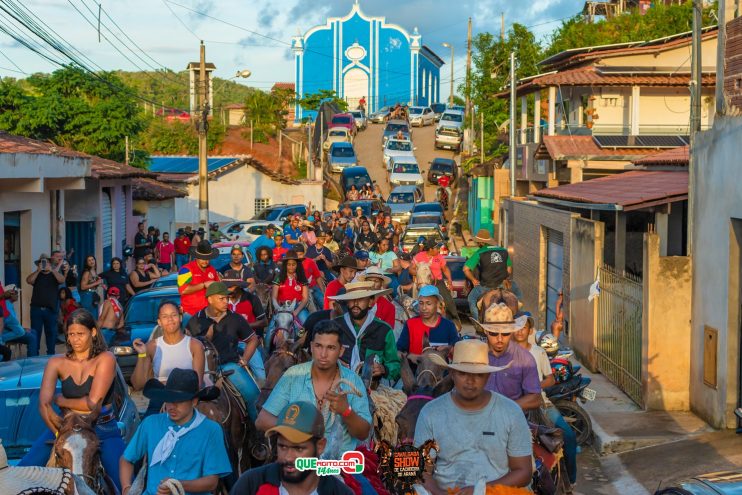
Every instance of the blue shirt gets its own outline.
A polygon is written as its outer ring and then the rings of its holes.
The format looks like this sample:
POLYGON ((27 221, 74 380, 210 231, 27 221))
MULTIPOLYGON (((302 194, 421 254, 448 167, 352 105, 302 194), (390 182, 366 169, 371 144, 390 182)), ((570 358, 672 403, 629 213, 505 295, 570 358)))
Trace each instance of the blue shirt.
MULTIPOLYGON (((311 371, 312 361, 290 367, 281 377, 263 406, 264 410, 277 417, 282 409, 291 402, 304 401, 317 405, 315 394, 311 378, 311 371)), ((322 407, 323 411, 326 431, 327 447, 322 457, 326 459, 340 459, 336 456, 348 451, 355 450, 356 446, 364 441, 352 437, 349 433, 339 414, 335 414, 334 420, 327 407, 322 407)), ((352 383, 361 396, 351 393, 347 395, 348 402, 354 412, 370 424, 372 424, 369 402, 365 387, 360 377, 344 366, 340 365, 340 378, 352 383)), ((344 391, 350 391, 350 387, 343 383, 339 387, 344 391)))
MULTIPOLYGON (((174 478, 180 480, 192 480, 211 475, 222 477, 230 474, 232 470, 225 445, 223 431, 218 423, 206 418, 198 427, 182 436, 176 444, 169 458, 162 462, 148 468, 146 489, 143 495, 155 495, 161 480, 168 478, 174 478)), ((146 455, 149 462, 156 446, 171 426, 176 430, 189 426, 196 418, 195 412, 190 421, 182 426, 176 425, 165 413, 150 416, 144 419, 130 441, 122 456, 133 465, 146 455)), ((189 495, 207 495, 211 492, 185 492, 189 495)))
POLYGON ((257 255, 257 250, 259 247, 266 246, 273 250, 276 246, 275 241, 264 234, 262 234, 254 241, 250 244, 248 248, 250 251, 254 260, 257 255))
POLYGON ((298 227, 294 229, 291 225, 288 225, 283 229, 284 239, 282 246, 289 249, 293 247, 293 244, 288 243, 289 235, 291 240, 298 240, 302 234, 302 230, 298 227))
POLYGON ((491 374, 485 386, 485 390, 494 391, 512 400, 516 400, 527 394, 541 394, 539 375, 535 359, 531 353, 520 346, 512 339, 505 352, 501 356, 495 357, 490 351, 489 355, 489 364, 493 366, 504 366, 511 363, 509 368, 491 374))

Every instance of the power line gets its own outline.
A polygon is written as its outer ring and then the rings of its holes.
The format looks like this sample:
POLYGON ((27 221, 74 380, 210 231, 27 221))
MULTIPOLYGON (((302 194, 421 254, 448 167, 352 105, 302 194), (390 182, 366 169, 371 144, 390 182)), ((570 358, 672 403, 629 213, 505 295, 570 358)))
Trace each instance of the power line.
POLYGON ((193 35, 196 39, 200 41, 200 37, 178 16, 170 6, 167 1, 168 0, 161 0, 162 2, 172 14, 187 31, 193 35))
POLYGON ((4 70, 7 71, 21 74, 28 75, 27 73, 22 71, 23 70, 16 70, 0 66, 0 70, 4 70))

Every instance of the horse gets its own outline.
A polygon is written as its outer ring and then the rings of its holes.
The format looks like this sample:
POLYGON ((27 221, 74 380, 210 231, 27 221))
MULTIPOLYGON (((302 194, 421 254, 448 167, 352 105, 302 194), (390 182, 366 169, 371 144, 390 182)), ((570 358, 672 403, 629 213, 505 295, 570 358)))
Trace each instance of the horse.
POLYGON ((275 309, 269 327, 269 332, 265 337, 264 345, 268 354, 272 353, 276 349, 281 348, 285 342, 292 343, 298 339, 300 331, 304 328, 293 313, 293 311, 297 305, 296 301, 287 302, 275 309))
POLYGON ((483 317, 485 310, 494 303, 504 303, 511 311, 513 315, 516 315, 519 310, 521 305, 515 293, 501 286, 501 287, 487 291, 477 300, 477 306, 480 313, 480 317, 483 317))
POLYGON ((280 346, 274 350, 265 363, 266 378, 261 388, 260 394, 257 404, 259 410, 265 402, 280 378, 287 369, 299 363, 308 361, 310 358, 308 353, 303 349, 306 335, 292 343, 289 343, 288 339, 283 339, 280 346))
POLYGON ((113 495, 118 493, 117 488, 102 466, 100 454, 100 441, 95 433, 94 426, 100 412, 100 405, 96 410, 87 415, 82 415, 72 411, 65 412, 47 467, 56 467, 70 469, 75 479, 75 492, 81 495, 93 494, 100 495, 113 495))
POLYGON ((272 317, 272 307, 271 303, 272 287, 271 285, 262 283, 257 283, 255 286, 255 293, 264 309, 268 318, 272 317))
POLYGON ((417 298, 417 293, 420 288, 425 285, 435 285, 435 280, 433 277, 432 271, 430 267, 430 263, 418 262, 414 265, 416 266, 415 283, 413 286, 413 298, 417 298))

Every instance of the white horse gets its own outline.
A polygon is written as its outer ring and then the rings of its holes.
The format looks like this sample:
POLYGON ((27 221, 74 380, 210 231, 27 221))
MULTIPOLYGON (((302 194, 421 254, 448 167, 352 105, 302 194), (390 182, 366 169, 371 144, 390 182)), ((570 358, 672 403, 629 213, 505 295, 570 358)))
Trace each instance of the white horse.
POLYGON ((288 343, 295 342, 299 337, 299 331, 301 327, 293 312, 297 305, 296 301, 286 302, 274 309, 273 315, 264 341, 264 345, 268 353, 279 347, 284 343, 288 343))
POLYGON ((416 263, 416 268, 415 283, 413 287, 413 298, 416 298, 419 288, 425 285, 434 285, 435 281, 433 277, 432 271, 429 263, 421 262, 416 263))

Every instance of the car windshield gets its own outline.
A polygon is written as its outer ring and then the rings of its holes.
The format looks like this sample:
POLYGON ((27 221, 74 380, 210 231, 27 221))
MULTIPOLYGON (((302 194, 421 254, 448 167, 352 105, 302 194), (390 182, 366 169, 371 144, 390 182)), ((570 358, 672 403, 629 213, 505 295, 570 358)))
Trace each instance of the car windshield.
POLYGON ((450 172, 452 169, 452 165, 449 163, 434 161, 431 164, 431 168, 429 168, 433 171, 439 171, 450 172))
POLYGON ((352 147, 346 146, 338 147, 340 146, 334 146, 331 153, 333 157, 354 157, 354 151, 352 147))
POLYGON ((358 111, 355 111, 351 112, 351 116, 352 114, 354 118, 362 118, 363 115, 362 112, 358 111))
POLYGON ((441 118, 442 121, 463 122, 463 115, 458 113, 444 113, 441 118))
POLYGON ((351 117, 347 116, 337 116, 332 118, 332 123, 350 124, 351 122, 351 117))
POLYGON ((392 193, 389 197, 389 202, 393 204, 406 204, 414 202, 414 197, 413 193, 392 193))
POLYGON ((390 140, 387 145, 387 150, 398 151, 412 151, 412 144, 408 141, 390 140))
POLYGON ((271 221, 276 220, 280 217, 281 209, 279 208, 265 208, 252 218, 255 220, 264 220, 271 221))
POLYGON ((408 128, 406 124, 398 123, 400 124, 394 123, 389 123, 391 124, 387 124, 387 126, 385 130, 387 132, 397 132, 399 131, 408 132, 408 128))
POLYGON ((429 223, 440 224, 441 222, 441 217, 438 215, 415 215, 411 220, 411 224, 431 224, 429 223))
POLYGON ((419 107, 412 107, 409 109, 409 113, 412 115, 418 115, 423 113, 423 108, 419 107))
POLYGON ((419 173, 419 169, 417 164, 413 163, 395 163, 393 171, 395 173, 419 173))
POLYGON ((345 137, 347 134, 347 132, 343 130, 333 130, 329 131, 329 136, 341 136, 345 137))
POLYGON ((354 202, 348 204, 352 211, 356 212, 356 208, 360 207, 362 210, 363 215, 369 216, 372 212, 372 206, 370 202, 354 202))
POLYGON ((346 176, 344 179, 345 189, 346 191, 350 190, 351 186, 354 185, 360 190, 363 186, 372 182, 370 178, 367 174, 358 174, 360 175, 346 176))
POLYGON ((416 229, 412 230, 409 230, 404 233, 402 237, 401 243, 404 245, 414 245, 417 241, 418 237, 422 236, 428 239, 434 239, 435 241, 442 242, 443 240, 441 234, 436 230, 423 230, 416 229))
POLYGON ((443 104, 438 103, 436 104, 431 105, 432 110, 437 113, 441 113, 445 111, 445 105, 443 104))
POLYGON ((421 212, 425 212, 429 211, 436 212, 443 212, 442 206, 438 203, 421 203, 416 205, 413 211, 414 213, 421 212))
POLYGON ((157 319, 157 314, 160 303, 164 300, 172 300, 179 304, 179 296, 175 294, 159 294, 153 295, 145 294, 131 298, 126 309, 125 324, 144 323, 150 322, 154 325, 157 319))

